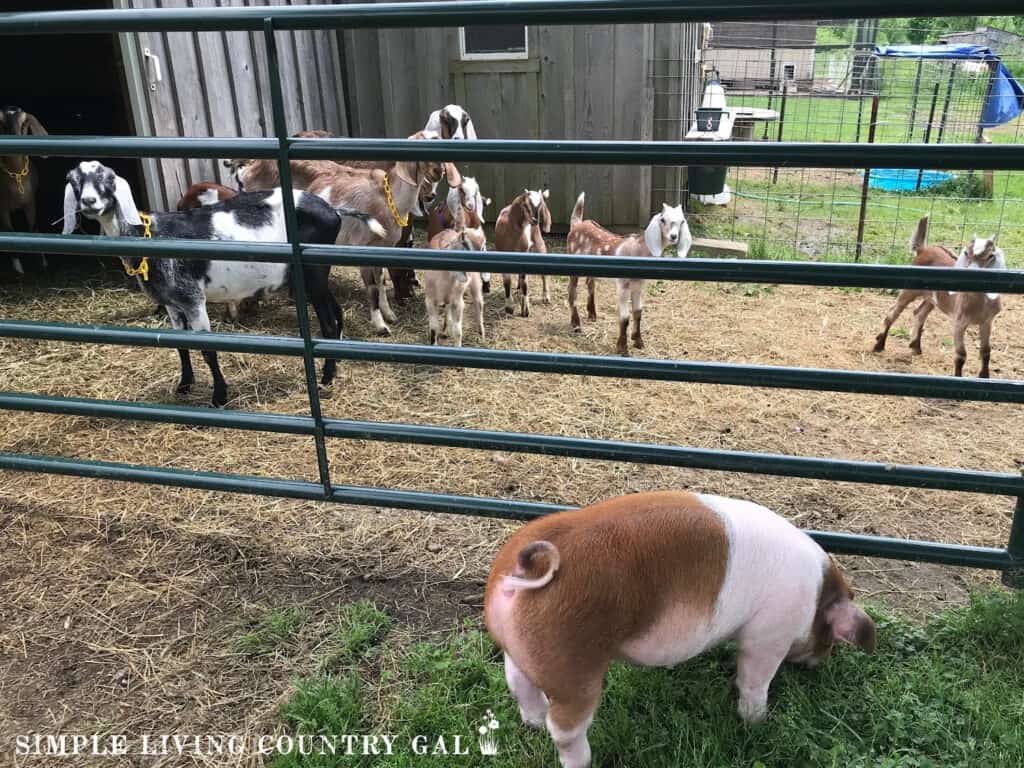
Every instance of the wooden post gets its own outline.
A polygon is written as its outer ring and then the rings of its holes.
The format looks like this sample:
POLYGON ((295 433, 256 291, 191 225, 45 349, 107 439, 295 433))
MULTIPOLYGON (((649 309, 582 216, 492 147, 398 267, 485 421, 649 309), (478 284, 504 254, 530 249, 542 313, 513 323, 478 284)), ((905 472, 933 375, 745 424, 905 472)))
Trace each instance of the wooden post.
POLYGON ((914 130, 914 124, 916 119, 917 105, 922 74, 923 58, 918 58, 916 74, 913 89, 912 99, 906 142, 910 144, 914 130))
MULTIPOLYGON (((782 142, 784 125, 788 88, 784 86, 782 91, 777 139, 778 142, 782 142)), ((773 169, 772 185, 776 184, 778 177, 778 166, 773 169)))
MULTIPOLYGON (((864 175, 862 187, 858 226, 857 239, 855 247, 855 261, 859 261, 862 254, 864 233, 866 217, 866 207, 868 198, 871 168, 866 168, 864 175)), ((872 98, 872 105, 869 126, 868 143, 874 143, 877 122, 879 103, 879 97, 876 93, 872 98)))
MULTIPOLYGON (((939 89, 939 84, 937 81, 934 86, 933 96, 930 108, 929 116, 924 135, 924 144, 928 144, 930 140, 937 102, 939 89)), ((916 185, 916 191, 920 192, 923 176, 923 169, 919 169, 916 185)))

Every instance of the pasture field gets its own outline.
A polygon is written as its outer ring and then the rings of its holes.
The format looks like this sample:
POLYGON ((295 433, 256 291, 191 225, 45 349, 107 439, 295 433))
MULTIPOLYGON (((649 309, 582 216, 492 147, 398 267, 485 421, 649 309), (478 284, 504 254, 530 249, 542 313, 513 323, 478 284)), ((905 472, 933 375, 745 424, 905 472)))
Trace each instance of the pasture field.
MULTIPOLYGON (((350 507, 30 474, 0 474, 0 734, 86 730, 110 733, 466 732, 491 707, 502 722, 501 758, 439 758, 438 765, 550 766, 555 753, 546 736, 519 727, 493 650, 478 621, 489 560, 515 524, 475 518, 350 507)), ((773 688, 773 721, 749 732, 733 717, 732 654, 720 651, 673 671, 615 669, 592 739, 600 765, 868 765, 889 766, 1020 765, 1024 747, 1020 668, 1024 603, 997 590, 965 609, 968 593, 995 584, 991 573, 873 559, 842 558, 856 591, 883 616, 879 655, 869 661, 846 651, 822 673, 787 670, 773 688)), ((331 416, 1007 471, 1023 467, 1024 411, 1007 405, 344 362, 322 403, 331 416)), ((805 527, 999 546, 1006 542, 1014 502, 1005 498, 525 455, 332 440, 327 444, 335 482, 580 504, 640 489, 683 487, 754 499, 805 527)), ((910 313, 897 323, 885 355, 869 352, 892 295, 884 291, 650 282, 644 318, 649 357, 941 374, 952 370, 949 324, 933 314, 920 359, 905 349, 910 313)), ((5 413, 0 431, 0 450, 308 479, 317 477, 312 443, 304 438, 85 418, 5 413)), ((177 358, 173 351, 1 340, 0 375, 5 390, 147 402, 176 402, 177 358)), ((114 267, 99 270, 91 259, 81 269, 0 285, 0 317, 157 327, 166 323, 114 267)), ((554 280, 552 305, 541 305, 536 278, 532 318, 503 318, 498 276, 486 301, 487 347, 611 355, 616 331, 611 280, 598 283, 599 321, 570 334, 563 279, 554 280)), ((233 409, 302 414, 307 406, 300 361, 286 358, 223 355, 233 409)), ((993 334, 993 376, 1024 380, 1024 301, 1009 295, 993 334)), ((269 333, 297 333, 293 307, 278 297, 235 325, 213 306, 214 328, 269 333)), ((335 270, 334 288, 344 308, 347 338, 372 337, 356 270, 335 270)), ((416 765, 409 756, 332 762, 249 756, 230 763, 223 757, 148 759, 137 764, 416 765)), ((393 341, 424 343, 427 323, 420 300, 399 309, 393 341)), ((197 386, 185 403, 206 405, 211 393, 208 371, 197 361, 197 386)), ((977 371, 976 338, 971 336, 967 372, 977 371)), ((476 329, 467 321, 466 344, 479 345, 476 329)))

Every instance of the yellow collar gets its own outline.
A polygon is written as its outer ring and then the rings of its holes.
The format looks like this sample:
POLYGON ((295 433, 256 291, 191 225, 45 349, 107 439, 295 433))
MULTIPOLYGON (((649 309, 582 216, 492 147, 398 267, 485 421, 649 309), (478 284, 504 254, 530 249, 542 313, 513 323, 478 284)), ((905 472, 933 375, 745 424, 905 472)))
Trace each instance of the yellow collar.
POLYGON ((29 174, 30 168, 29 156, 26 156, 23 169, 19 172, 13 172, 4 168, 7 175, 15 180, 19 194, 24 194, 24 179, 29 174))
MULTIPOLYGON (((123 265, 128 276, 141 276, 144 281, 148 281, 148 275, 149 269, 148 260, 148 256, 144 256, 137 267, 131 267, 127 261, 123 259, 123 265)), ((140 212, 139 215, 144 227, 143 237, 147 239, 152 239, 151 225, 152 223, 152 217, 145 213, 140 212)))
POLYGON ((384 180, 384 189, 387 203, 390 209, 394 219, 398 226, 403 228, 408 225, 409 218, 408 214, 404 219, 400 216, 392 195, 387 171, 385 171, 384 180))

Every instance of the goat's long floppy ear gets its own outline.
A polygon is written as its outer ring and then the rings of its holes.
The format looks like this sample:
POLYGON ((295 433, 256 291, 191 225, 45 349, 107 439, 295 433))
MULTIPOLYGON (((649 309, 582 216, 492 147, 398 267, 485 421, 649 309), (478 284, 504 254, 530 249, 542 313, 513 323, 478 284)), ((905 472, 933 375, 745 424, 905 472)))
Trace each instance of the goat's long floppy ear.
POLYGON ((419 170, 417 161, 403 161, 395 164, 394 168, 397 176, 403 181, 414 186, 418 186, 419 182, 418 178, 419 170))
POLYGON ((22 112, 21 131, 19 132, 23 135, 27 133, 34 135, 48 135, 48 133, 37 118, 30 113, 22 112))
POLYGON ((462 176, 458 169, 454 163, 444 163, 443 165, 447 182, 450 188, 456 188, 462 186, 462 176))
POLYGON ((77 227, 77 220, 78 200, 71 183, 65 184, 64 199, 63 235, 67 235, 73 233, 77 227))
POLYGON ((466 121, 463 126, 465 137, 468 140, 477 140, 477 136, 474 124, 468 112, 464 112, 464 114, 466 121))
POLYGON ((662 216, 660 214, 653 216, 645 231, 644 238, 648 249, 653 256, 658 257, 662 256, 663 247, 662 238, 662 230, 661 226, 662 216))
MULTIPOLYGON (((542 198, 541 209, 541 228, 544 233, 550 233, 552 225, 551 215, 546 200, 542 198)), ((545 190, 544 198, 546 198, 548 190, 545 190)))
POLYGON ((973 248, 973 240, 969 246, 963 246, 960 251, 959 255, 956 260, 954 267, 957 268, 966 268, 968 261, 968 247, 973 248))
POLYGON ((123 222, 132 225, 141 225, 142 221, 135 203, 132 191, 127 181, 120 176, 116 176, 115 181, 115 197, 117 201, 119 216, 123 222))
MULTIPOLYGON (((999 248, 994 246, 993 259, 993 265, 989 268, 996 270, 1003 270, 1007 269, 1004 252, 999 248)), ((987 293, 986 296, 991 300, 999 299, 1000 293, 987 293)))

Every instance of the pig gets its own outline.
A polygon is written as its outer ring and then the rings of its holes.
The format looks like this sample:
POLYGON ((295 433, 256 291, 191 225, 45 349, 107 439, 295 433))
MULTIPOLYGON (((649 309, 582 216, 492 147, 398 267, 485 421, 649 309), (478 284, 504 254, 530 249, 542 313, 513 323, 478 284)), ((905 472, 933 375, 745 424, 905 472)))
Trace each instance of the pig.
POLYGON ((504 653, 505 676, 525 724, 547 728, 557 747, 563 768, 586 768, 592 757, 586 733, 593 719, 609 664, 617 660, 647 666, 674 666, 726 641, 735 640, 738 646, 737 679, 739 717, 752 724, 766 718, 768 687, 784 659, 812 667, 827 659, 836 640, 872 653, 876 643, 874 622, 853 600, 853 593, 834 561, 808 536, 776 513, 752 502, 688 492, 662 491, 628 495, 537 519, 516 532, 495 556, 485 593, 484 616, 488 632, 504 653))

